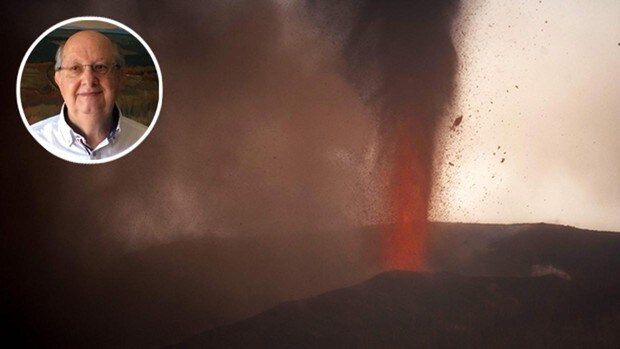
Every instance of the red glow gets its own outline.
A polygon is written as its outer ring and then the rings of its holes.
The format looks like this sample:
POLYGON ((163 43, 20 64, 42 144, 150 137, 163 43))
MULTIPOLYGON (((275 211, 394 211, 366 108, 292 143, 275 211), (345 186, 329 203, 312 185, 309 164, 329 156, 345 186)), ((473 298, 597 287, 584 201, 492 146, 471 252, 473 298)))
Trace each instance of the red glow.
POLYGON ((384 267, 389 269, 412 270, 421 271, 424 267, 427 211, 428 207, 429 170, 420 157, 420 152, 416 150, 412 135, 407 134, 400 137, 395 154, 394 174, 390 196, 395 223, 393 227, 387 233, 384 254, 384 267))

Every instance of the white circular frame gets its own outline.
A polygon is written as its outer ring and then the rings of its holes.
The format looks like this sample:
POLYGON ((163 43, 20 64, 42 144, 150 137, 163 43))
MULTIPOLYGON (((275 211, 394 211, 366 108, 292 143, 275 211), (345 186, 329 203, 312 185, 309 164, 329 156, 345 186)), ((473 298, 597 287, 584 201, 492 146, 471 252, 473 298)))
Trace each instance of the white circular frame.
POLYGON ((146 42, 134 31, 127 26, 119 22, 105 17, 91 16, 83 16, 79 17, 75 17, 62 21, 51 27, 39 36, 30 47, 27 51, 22 61, 18 72, 16 86, 16 92, 18 108, 25 126, 33 138, 45 149, 53 155, 63 160, 74 163, 83 164, 97 164, 106 163, 120 158, 130 153, 146 139, 155 125, 159 116, 162 107, 163 97, 163 82, 161 70, 158 62, 153 52, 146 42), (159 81, 158 88, 158 103, 152 121, 143 135, 132 145, 120 153, 103 159, 87 160, 82 161, 71 159, 67 159, 55 153, 35 137, 24 111, 21 98, 21 84, 23 72, 28 59, 35 48, 45 37, 53 31, 68 24, 81 21, 96 21, 105 22, 116 26, 126 31, 137 39, 148 52, 155 66, 159 81))

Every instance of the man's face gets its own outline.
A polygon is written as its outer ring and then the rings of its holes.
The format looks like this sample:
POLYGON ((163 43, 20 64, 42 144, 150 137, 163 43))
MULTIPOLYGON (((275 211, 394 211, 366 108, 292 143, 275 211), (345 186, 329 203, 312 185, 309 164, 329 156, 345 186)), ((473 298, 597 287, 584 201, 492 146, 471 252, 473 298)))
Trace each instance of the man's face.
POLYGON ((106 37, 99 33, 90 31, 83 31, 75 34, 69 38, 65 44, 62 55, 62 67, 84 66, 82 73, 76 76, 65 69, 55 72, 55 80, 58 86, 69 111, 69 115, 73 118, 88 116, 103 118, 111 116, 117 93, 121 86, 123 74, 117 69, 112 69, 105 75, 95 73, 91 66, 84 65, 102 64, 110 67, 116 64, 114 57, 114 46, 106 37))

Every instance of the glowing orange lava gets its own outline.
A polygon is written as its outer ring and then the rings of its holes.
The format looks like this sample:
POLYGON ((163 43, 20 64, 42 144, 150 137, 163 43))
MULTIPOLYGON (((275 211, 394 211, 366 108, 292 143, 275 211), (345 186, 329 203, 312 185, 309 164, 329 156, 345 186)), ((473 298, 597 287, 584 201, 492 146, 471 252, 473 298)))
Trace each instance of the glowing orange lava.
POLYGON ((429 165, 422 160, 420 150, 415 148, 413 136, 405 134, 400 136, 395 154, 394 175, 390 196, 395 223, 387 233, 384 252, 384 267, 388 269, 413 270, 419 271, 424 269, 425 254, 426 224, 428 206, 429 180, 429 165))

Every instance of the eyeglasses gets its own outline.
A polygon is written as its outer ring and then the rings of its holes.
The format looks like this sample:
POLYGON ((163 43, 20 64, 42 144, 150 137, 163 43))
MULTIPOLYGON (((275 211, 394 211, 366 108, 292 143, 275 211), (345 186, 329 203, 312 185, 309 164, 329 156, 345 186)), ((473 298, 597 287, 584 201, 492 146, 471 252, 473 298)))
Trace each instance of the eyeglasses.
POLYGON ((121 65, 115 64, 111 65, 97 64, 83 65, 78 64, 67 67, 58 67, 56 71, 65 70, 68 77, 74 78, 78 77, 82 75, 86 67, 90 67, 93 73, 98 76, 104 76, 106 75, 115 69, 119 69, 121 65))

